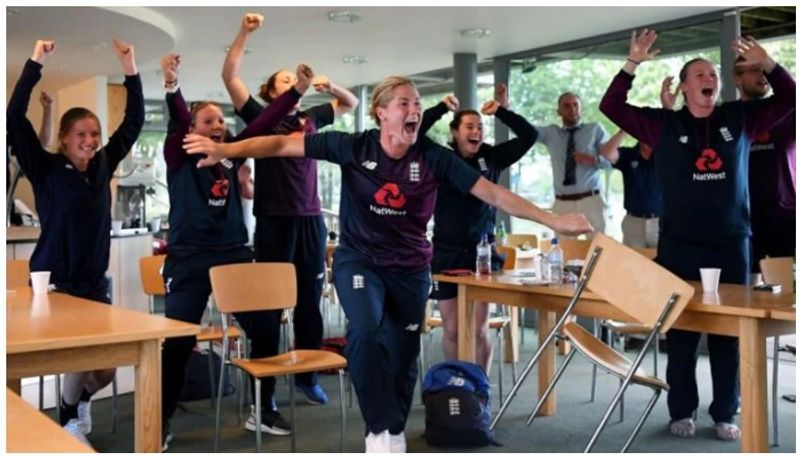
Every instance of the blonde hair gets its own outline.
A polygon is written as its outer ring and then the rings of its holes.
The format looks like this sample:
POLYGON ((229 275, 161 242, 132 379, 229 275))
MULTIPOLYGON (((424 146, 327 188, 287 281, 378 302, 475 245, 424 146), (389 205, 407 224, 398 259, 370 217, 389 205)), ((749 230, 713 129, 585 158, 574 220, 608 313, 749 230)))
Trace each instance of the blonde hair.
POLYGON ((380 81, 373 89, 371 97, 371 101, 369 113, 371 117, 375 120, 376 124, 380 125, 380 121, 377 115, 376 111, 378 107, 385 108, 394 97, 394 89, 400 86, 407 85, 415 88, 414 84, 410 78, 402 76, 389 76, 380 81))

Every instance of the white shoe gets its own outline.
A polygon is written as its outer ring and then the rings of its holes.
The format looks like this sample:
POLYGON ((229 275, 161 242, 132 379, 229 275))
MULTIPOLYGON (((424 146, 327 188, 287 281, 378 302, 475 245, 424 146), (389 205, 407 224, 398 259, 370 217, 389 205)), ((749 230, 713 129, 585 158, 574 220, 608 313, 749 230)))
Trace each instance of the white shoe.
POLYGON ((390 449, 391 453, 406 453, 406 438, 404 432, 400 432, 399 434, 390 434, 390 449))
POLYGON ((77 410, 78 418, 77 416, 78 425, 81 431, 85 435, 91 434, 92 428, 91 405, 91 401, 80 401, 77 406, 77 410))
POLYGON ((70 419, 67 424, 63 426, 63 429, 82 443, 91 448, 91 445, 85 435, 81 431, 78 419, 70 419))
POLYGON ((366 453, 388 453, 392 452, 391 445, 391 436, 388 430, 385 430, 377 434, 371 432, 365 437, 366 453))

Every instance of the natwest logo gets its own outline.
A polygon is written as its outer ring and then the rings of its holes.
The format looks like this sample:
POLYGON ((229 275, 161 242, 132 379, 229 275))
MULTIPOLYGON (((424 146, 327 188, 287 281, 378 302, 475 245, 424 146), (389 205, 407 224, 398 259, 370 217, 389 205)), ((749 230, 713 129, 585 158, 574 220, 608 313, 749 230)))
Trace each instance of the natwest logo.
POLYGON ((695 163, 697 170, 704 172, 713 171, 717 171, 722 168, 723 162, 714 149, 708 148, 703 150, 700 156, 695 163))
POLYGON ((401 193, 398 185, 394 183, 386 183, 374 194, 375 202, 383 206, 387 206, 395 209, 399 209, 404 207, 406 203, 406 197, 401 193))
POLYGON ((217 179, 213 184, 210 190, 211 194, 214 198, 224 198, 228 196, 229 188, 229 181, 225 177, 221 179, 217 179))

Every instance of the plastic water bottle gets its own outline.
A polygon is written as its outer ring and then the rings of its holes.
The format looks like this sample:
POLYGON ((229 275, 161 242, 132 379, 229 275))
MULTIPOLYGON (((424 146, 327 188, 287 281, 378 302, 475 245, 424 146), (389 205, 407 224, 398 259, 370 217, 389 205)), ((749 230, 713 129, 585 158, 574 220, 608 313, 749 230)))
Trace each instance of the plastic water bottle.
POLYGON ((507 235, 504 221, 501 221, 496 235, 496 242, 498 246, 504 246, 506 245, 507 235))
POLYGON ((559 246, 557 238, 553 238, 551 242, 551 248, 548 252, 547 257, 550 273, 550 282, 557 284, 561 284, 563 277, 563 252, 559 246))
POLYGON ((481 240, 477 246, 476 269, 476 275, 491 275, 491 246, 488 241, 488 236, 485 234, 481 236, 481 240))

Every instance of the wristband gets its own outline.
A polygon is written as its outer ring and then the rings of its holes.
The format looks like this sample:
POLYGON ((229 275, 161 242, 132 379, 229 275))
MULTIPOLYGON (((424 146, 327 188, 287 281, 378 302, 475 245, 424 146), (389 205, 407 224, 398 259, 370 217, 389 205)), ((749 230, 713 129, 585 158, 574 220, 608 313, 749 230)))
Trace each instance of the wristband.
POLYGON ((630 58, 627 58, 627 61, 633 63, 637 65, 641 64, 641 62, 639 61, 634 60, 630 58))

